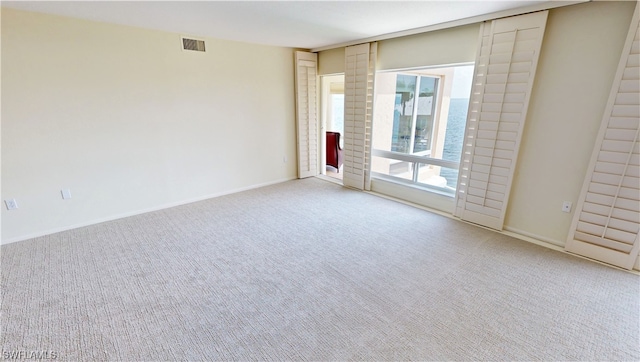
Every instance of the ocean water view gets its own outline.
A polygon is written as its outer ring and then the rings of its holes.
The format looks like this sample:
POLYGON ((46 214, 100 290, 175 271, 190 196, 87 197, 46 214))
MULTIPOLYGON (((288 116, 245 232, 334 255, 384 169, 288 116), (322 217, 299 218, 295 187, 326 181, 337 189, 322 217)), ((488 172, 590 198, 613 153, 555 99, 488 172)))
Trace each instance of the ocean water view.
MULTIPOLYGON (((466 123, 469 99, 457 98, 452 98, 450 103, 447 126, 443 152, 443 159, 450 161, 460 162, 464 134, 466 123)), ((458 174, 458 170, 443 168, 441 170, 441 176, 447 179, 447 186, 455 188, 457 184, 458 174)))

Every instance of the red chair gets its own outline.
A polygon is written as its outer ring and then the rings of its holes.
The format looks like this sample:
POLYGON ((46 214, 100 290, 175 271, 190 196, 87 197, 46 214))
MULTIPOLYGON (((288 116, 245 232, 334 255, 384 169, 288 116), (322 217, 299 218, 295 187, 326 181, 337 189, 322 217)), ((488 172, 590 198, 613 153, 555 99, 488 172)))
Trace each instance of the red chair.
POLYGON ((336 168, 339 174, 339 170, 343 163, 343 151, 340 145, 340 133, 336 132, 326 132, 326 165, 336 168))

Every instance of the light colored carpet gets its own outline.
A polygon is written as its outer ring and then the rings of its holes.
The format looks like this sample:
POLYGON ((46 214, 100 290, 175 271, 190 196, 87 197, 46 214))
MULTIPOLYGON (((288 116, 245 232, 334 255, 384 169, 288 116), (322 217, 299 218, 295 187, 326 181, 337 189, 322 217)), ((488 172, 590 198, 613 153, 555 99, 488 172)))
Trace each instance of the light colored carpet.
POLYGON ((639 341, 640 277, 365 193, 354 191, 315 178, 290 182, 2 246, 1 263, 2 299, 0 321, 3 358, 13 351, 54 351, 58 360, 98 361, 103 360, 504 360, 640 360, 639 341))

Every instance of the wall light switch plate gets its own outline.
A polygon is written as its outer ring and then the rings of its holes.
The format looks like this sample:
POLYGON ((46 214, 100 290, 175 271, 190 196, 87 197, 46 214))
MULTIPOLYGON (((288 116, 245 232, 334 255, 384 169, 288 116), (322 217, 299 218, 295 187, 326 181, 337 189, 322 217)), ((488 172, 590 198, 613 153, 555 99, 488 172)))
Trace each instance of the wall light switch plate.
POLYGON ((70 189, 63 189, 61 190, 62 198, 65 199, 71 199, 71 194, 70 189))
POLYGON ((570 201, 564 201, 562 207, 562 211, 567 213, 571 212, 572 204, 570 201))
POLYGON ((8 199, 6 200, 5 201, 5 205, 6 203, 7 210, 13 210, 18 208, 17 201, 14 199, 8 199))

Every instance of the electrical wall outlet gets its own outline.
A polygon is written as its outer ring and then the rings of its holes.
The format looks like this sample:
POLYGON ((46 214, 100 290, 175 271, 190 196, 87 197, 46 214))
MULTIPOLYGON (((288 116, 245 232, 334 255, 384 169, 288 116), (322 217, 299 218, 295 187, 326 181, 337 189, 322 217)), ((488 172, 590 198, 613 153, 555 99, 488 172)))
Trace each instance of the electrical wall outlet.
POLYGON ((562 211, 568 213, 570 213, 571 212, 572 204, 570 201, 564 201, 562 205, 562 211))
POLYGON ((8 199, 6 200, 5 201, 5 205, 6 203, 7 210, 13 210, 18 208, 17 201, 14 199, 8 199))

